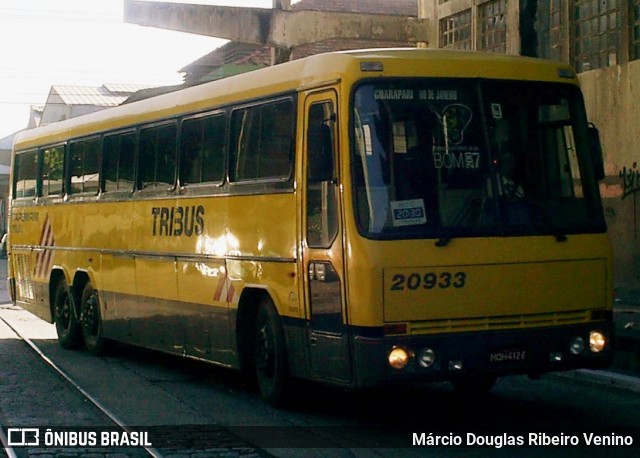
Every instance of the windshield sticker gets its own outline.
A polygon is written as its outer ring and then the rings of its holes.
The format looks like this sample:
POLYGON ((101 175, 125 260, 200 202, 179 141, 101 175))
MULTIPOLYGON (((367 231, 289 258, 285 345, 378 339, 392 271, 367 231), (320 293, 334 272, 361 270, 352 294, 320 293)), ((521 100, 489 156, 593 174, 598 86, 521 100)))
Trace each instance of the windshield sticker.
POLYGON ((500 103, 492 103, 491 105, 491 109, 492 115, 494 119, 498 120, 502 119, 502 108, 500 103))
POLYGON ((406 131, 404 122, 393 122, 393 134, 394 152, 397 154, 403 154, 407 153, 407 142, 406 131))
POLYGON ((434 167, 437 169, 479 169, 480 165, 480 156, 479 147, 455 147, 448 150, 444 147, 435 147, 433 153, 434 167))
POLYGON ((443 128, 447 140, 449 144, 458 145, 464 140, 464 132, 470 123, 472 118, 472 111, 468 106, 461 104, 450 104, 445 107, 440 114, 432 108, 432 112, 434 112, 443 128))
POLYGON ((419 94, 420 100, 437 100, 458 101, 458 90, 446 90, 440 89, 438 90, 420 90, 419 94))
POLYGON ((374 100, 414 100, 414 91, 410 89, 374 89, 374 100))
POLYGON ((371 128, 368 124, 363 125, 363 126, 365 153, 367 156, 371 156, 373 153, 372 141, 371 128))
POLYGON ((412 200, 394 201, 390 202, 393 218, 393 227, 427 224, 424 201, 423 199, 410 199, 412 200))

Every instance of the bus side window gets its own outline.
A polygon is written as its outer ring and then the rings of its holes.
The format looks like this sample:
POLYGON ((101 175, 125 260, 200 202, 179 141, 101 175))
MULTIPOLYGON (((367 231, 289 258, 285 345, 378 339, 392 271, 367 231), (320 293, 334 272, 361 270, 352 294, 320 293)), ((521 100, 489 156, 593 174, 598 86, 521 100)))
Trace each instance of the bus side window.
POLYGON ((267 105, 263 107, 263 111, 262 120, 264 125, 262 129, 262 141, 263 147, 261 153, 261 176, 272 178, 288 178, 292 170, 293 161, 294 135, 294 126, 293 107, 291 101, 285 101, 267 105))
POLYGON ((98 138, 75 142, 70 145, 70 162, 69 166, 70 174, 68 184, 69 193, 91 193, 96 194, 99 187, 99 165, 100 143, 98 138))
POLYGON ((103 189, 105 192, 118 191, 130 191, 133 189, 135 141, 135 132, 124 132, 113 135, 105 136, 103 146, 103 189))
POLYGON ((64 145, 59 145, 42 149, 42 164, 39 179, 41 183, 41 197, 58 196, 62 195, 63 191, 64 161, 64 157, 65 149, 64 145))
POLYGON ((180 161, 180 182, 181 186, 197 184, 220 184, 224 179, 225 172, 224 168, 226 115, 222 114, 185 120, 182 125, 181 136, 180 161))
POLYGON ((151 127, 142 129, 140 133, 138 171, 138 189, 153 190, 169 190, 174 187, 174 183, 176 175, 176 157, 177 127, 174 123, 165 125, 151 127))
POLYGON ((38 154, 36 150, 21 152, 16 155, 16 161, 17 165, 15 174, 14 193, 15 198, 35 197, 36 193, 37 165, 38 154))
POLYGON ((232 157, 231 178, 235 181, 243 181, 267 179, 285 179, 290 177, 293 165, 294 127, 294 111, 292 99, 287 99, 261 105, 235 110, 232 116, 232 157))

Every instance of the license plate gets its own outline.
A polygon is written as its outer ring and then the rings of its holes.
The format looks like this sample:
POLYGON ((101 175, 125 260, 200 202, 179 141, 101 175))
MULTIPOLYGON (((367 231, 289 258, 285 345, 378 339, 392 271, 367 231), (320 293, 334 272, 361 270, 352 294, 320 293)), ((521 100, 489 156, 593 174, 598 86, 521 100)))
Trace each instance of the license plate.
POLYGON ((526 360, 527 354, 526 350, 518 349, 510 349, 508 350, 502 350, 490 353, 489 358, 489 362, 492 363, 517 362, 526 360))

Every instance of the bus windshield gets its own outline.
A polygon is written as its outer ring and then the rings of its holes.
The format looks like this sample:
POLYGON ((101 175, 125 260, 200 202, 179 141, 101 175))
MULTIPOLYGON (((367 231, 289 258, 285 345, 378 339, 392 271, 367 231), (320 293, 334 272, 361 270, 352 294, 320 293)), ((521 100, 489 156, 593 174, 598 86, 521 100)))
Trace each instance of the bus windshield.
POLYGON ((587 126, 581 93, 578 88, 565 84, 459 79, 390 79, 364 82, 353 93, 352 146, 352 164, 356 214, 360 233, 371 238, 450 238, 462 236, 555 235, 560 239, 569 234, 602 232, 606 230, 587 142, 587 126))

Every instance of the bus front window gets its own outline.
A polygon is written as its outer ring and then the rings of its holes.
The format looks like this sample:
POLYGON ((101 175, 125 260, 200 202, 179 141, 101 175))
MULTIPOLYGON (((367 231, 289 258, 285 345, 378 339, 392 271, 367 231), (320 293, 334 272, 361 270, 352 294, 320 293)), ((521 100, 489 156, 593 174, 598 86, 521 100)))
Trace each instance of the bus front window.
POLYGON ((520 235, 552 235, 603 231, 604 224, 595 181, 585 181, 583 177, 593 177, 586 141, 586 123, 579 90, 567 85, 478 80, 442 80, 436 79, 402 80, 395 79, 359 85, 354 94, 352 159, 357 220, 362 233, 371 238, 445 238, 472 236, 520 235))

